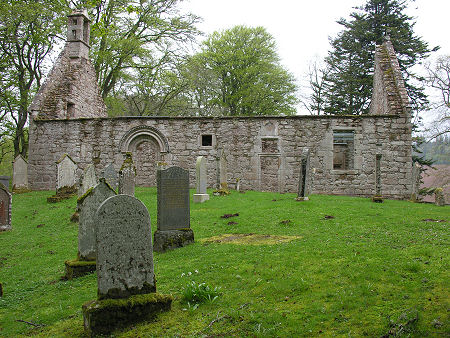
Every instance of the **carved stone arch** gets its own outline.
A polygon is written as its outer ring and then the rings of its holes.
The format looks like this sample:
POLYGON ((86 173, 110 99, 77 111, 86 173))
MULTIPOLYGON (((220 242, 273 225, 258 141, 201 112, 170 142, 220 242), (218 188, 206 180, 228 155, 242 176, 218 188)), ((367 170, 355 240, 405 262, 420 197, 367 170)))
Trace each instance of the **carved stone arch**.
POLYGON ((153 127, 143 126, 138 126, 128 131, 122 138, 119 146, 122 153, 130 152, 133 154, 133 158, 136 168, 136 184, 139 186, 156 186, 156 171, 158 162, 164 162, 167 160, 166 156, 169 152, 169 145, 167 139, 160 131, 153 127))
POLYGON ((121 152, 124 153, 131 151, 132 152, 139 144, 145 140, 152 139, 158 143, 161 154, 163 155, 170 152, 169 148, 169 144, 166 137, 157 129, 153 127, 147 126, 139 126, 133 128, 126 133, 122 138, 119 145, 121 152))

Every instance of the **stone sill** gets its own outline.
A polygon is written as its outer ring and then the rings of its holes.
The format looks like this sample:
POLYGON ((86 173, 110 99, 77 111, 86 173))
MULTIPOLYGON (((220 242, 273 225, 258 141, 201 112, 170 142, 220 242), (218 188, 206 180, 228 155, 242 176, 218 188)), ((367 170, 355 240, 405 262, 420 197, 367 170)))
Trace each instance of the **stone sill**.
POLYGON ((331 170, 331 174, 336 175, 356 175, 358 174, 358 170, 331 170))

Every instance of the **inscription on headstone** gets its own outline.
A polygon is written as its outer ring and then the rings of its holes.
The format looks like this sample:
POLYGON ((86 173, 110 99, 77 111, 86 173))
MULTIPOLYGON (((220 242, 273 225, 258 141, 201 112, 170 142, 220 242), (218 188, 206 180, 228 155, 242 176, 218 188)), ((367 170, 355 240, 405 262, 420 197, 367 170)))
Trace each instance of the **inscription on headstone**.
POLYGON ((157 229, 160 230, 173 230, 189 228, 190 226, 189 184, 189 172, 179 167, 174 166, 165 170, 157 170, 157 208, 158 212, 157 229))
POLYGON ((100 206, 96 214, 97 273, 98 283, 98 299, 113 298, 125 298, 137 294, 151 293, 156 291, 153 263, 150 216, 144 204, 134 197, 127 195, 119 195, 108 198, 100 206))
POLYGON ((121 168, 119 172, 119 194, 124 194, 134 196, 135 192, 136 176, 136 168, 133 162, 132 155, 130 152, 126 152, 126 157, 121 168))
POLYGON ((96 229, 95 218, 96 212, 100 205, 109 197, 116 195, 115 191, 106 183, 104 178, 101 178, 99 183, 82 197, 78 199, 79 219, 78 244, 78 256, 80 260, 96 260, 96 252, 95 229, 96 229))
POLYGON ((90 188, 95 187, 98 183, 94 165, 93 164, 89 164, 85 169, 80 180, 80 183, 78 191, 78 196, 83 196, 90 188))
POLYGON ((102 177, 104 177, 107 183, 111 185, 111 187, 115 190, 117 190, 118 186, 118 174, 114 167, 114 166, 112 163, 105 167, 102 177))
POLYGON ((193 201, 196 203, 201 203, 205 201, 209 200, 209 194, 207 194, 206 189, 207 184, 206 165, 206 160, 203 156, 199 156, 197 159, 196 164, 196 193, 193 197, 193 201))
POLYGON ((11 228, 11 214, 12 196, 4 185, 0 183, 0 231, 4 231, 12 229, 11 228))
POLYGON ((13 163, 13 190, 27 190, 29 189, 28 182, 28 170, 27 172, 28 165, 26 160, 19 154, 15 159, 13 163))

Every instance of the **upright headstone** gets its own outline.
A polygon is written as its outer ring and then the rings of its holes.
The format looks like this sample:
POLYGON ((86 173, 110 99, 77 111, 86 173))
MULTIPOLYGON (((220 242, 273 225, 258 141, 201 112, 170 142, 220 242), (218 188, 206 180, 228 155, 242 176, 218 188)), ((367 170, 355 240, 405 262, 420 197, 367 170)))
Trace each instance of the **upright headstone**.
POLYGON ((160 252, 186 245, 194 241, 194 235, 190 225, 189 185, 189 172, 179 167, 174 166, 164 170, 157 170, 157 230, 154 235, 154 250, 160 252))
POLYGON ((445 206, 446 203, 445 198, 444 192, 443 188, 439 188, 441 187, 435 189, 435 205, 440 206, 445 206))
POLYGON ((97 176, 96 175, 95 168, 93 164, 89 164, 85 169, 80 180, 80 182, 78 192, 78 196, 80 197, 84 195, 88 190, 94 187, 98 184, 97 176))
POLYGON ((206 191, 207 185, 206 163, 206 159, 202 156, 199 156, 198 158, 197 156, 196 167, 196 192, 193 196, 193 199, 194 203, 202 203, 210 199, 209 193, 208 195, 206 191))
POLYGON ((127 195, 116 195, 109 198, 103 202, 97 210, 95 218, 96 230, 98 299, 87 303, 83 305, 84 325, 89 334, 107 334, 115 328, 139 321, 159 312, 170 309, 172 297, 156 294, 156 286, 153 263, 150 216, 144 204, 134 197, 127 195))
POLYGON ((9 192, 9 182, 11 178, 10 176, 0 176, 0 183, 4 185, 8 190, 9 192))
POLYGON ((118 174, 114 167, 114 166, 112 163, 107 166, 104 169, 102 177, 104 177, 107 183, 110 184, 113 189, 117 191, 118 185, 118 174))
POLYGON ((416 202, 419 200, 419 191, 421 180, 421 167, 418 162, 414 162, 412 169, 412 186, 411 201, 416 202))
POLYGON ((132 156, 131 152, 127 152, 126 157, 121 168, 119 172, 119 194, 124 194, 134 196, 135 192, 136 176, 136 168, 133 162, 132 156))
POLYGON ((375 194, 372 198, 373 203, 374 202, 379 203, 383 202, 383 199, 381 193, 381 161, 382 155, 377 153, 376 157, 375 170, 375 194))
POLYGON ((28 166, 27 161, 19 154, 15 159, 13 163, 13 191, 16 192, 20 192, 29 191, 28 178, 28 169, 27 171, 28 166))
POLYGON ((11 228, 11 212, 12 200, 12 196, 9 192, 9 191, 4 185, 0 183, 0 231, 4 231, 12 229, 11 228))
POLYGON ((64 193, 72 193, 76 192, 77 188, 77 178, 76 173, 77 169, 77 165, 67 153, 60 158, 57 162, 57 181, 56 192, 57 194, 64 193))
POLYGON ((299 177, 298 192, 296 200, 299 201, 305 201, 309 200, 310 176, 310 152, 308 148, 304 148, 302 152, 301 158, 300 169, 299 177))
POLYGON ((219 166, 218 164, 219 170, 219 189, 223 189, 226 190, 228 189, 227 174, 227 162, 224 150, 222 148, 221 153, 219 159, 219 166))

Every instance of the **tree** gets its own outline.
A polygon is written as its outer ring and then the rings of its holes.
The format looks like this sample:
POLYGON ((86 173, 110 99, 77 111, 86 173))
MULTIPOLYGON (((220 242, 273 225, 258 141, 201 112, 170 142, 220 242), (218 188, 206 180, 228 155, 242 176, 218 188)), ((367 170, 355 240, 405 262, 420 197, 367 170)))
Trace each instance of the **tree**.
POLYGON ((181 45, 192 40, 198 32, 195 27, 199 17, 191 14, 180 14, 177 8, 178 3, 182 0, 80 0, 71 2, 77 7, 87 7, 93 20, 91 30, 91 51, 102 95, 105 99, 115 88, 119 81, 129 76, 129 80, 140 76, 132 73, 142 69, 150 75, 154 69, 160 69, 177 60, 184 55, 181 45))
POLYGON ((426 79, 429 86, 437 91, 438 97, 435 101, 431 103, 431 108, 435 112, 435 117, 427 131, 429 141, 444 135, 450 133, 450 55, 444 55, 437 59, 434 65, 428 64, 425 66, 428 74, 426 79))
POLYGON ((62 30, 66 18, 60 14, 67 8, 64 0, 43 0, 39 1, 25 0, 0 0, 0 67, 2 71, 0 98, 0 115, 5 119, 8 115, 8 121, 14 124, 13 140, 15 157, 19 154, 26 156, 28 139, 25 128, 28 118, 27 109, 32 96, 40 85, 45 61, 51 52, 58 39, 58 35, 62 30))
POLYGON ((296 89, 293 76, 282 67, 276 51, 274 39, 263 27, 250 28, 243 26, 237 26, 231 29, 220 32, 215 32, 205 41, 201 52, 195 57, 203 69, 202 74, 211 75, 210 70, 218 80, 211 83, 212 92, 204 96, 208 98, 209 105, 217 105, 222 108, 224 115, 289 115, 295 111, 294 105, 296 101, 295 93, 296 89), (213 87, 217 81, 219 88, 213 87))
POLYGON ((326 112, 330 114, 363 114, 368 113, 373 83, 373 65, 375 46, 382 44, 384 37, 389 35, 397 54, 399 62, 405 81, 405 85, 413 107, 413 111, 420 111, 428 102, 423 88, 424 79, 413 73, 412 67, 427 57, 431 51, 427 43, 413 33, 414 22, 412 18, 404 14, 407 4, 414 0, 367 0, 364 6, 356 7, 356 11, 351 13, 349 21, 342 18, 338 22, 344 29, 331 42, 331 50, 325 60, 331 70, 326 78, 326 112))
POLYGON ((324 113, 325 97, 325 80, 329 73, 329 67, 325 64, 320 63, 318 60, 316 60, 310 64, 308 72, 306 76, 309 86, 307 89, 310 93, 302 96, 301 102, 303 105, 311 115, 320 115, 324 113))

